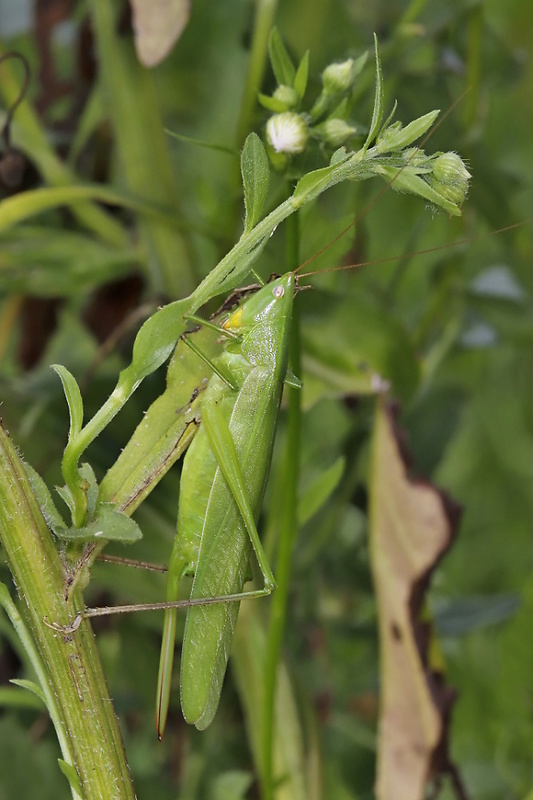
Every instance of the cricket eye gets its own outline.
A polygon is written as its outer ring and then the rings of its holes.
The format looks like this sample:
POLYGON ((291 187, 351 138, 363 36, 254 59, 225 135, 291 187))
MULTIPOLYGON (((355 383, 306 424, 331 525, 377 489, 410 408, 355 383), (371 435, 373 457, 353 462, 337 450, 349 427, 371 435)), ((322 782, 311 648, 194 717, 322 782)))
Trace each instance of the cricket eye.
POLYGON ((284 288, 281 286, 275 286, 272 292, 275 298, 279 298, 283 297, 284 293, 284 288))

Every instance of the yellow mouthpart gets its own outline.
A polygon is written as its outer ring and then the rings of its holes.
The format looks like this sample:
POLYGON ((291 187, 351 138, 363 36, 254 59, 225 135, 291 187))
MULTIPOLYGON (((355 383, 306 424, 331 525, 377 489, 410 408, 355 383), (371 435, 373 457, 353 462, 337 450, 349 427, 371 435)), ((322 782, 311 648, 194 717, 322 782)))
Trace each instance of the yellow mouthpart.
POLYGON ((242 308, 238 308, 223 324, 222 327, 226 330, 233 328, 240 328, 242 325, 242 308))

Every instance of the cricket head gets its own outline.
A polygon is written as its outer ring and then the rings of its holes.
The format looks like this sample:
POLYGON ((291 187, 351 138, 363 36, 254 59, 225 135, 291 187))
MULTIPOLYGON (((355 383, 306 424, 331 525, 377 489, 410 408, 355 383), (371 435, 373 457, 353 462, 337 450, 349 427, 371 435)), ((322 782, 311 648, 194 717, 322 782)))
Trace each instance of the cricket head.
POLYGON ((245 302, 235 310, 223 324, 223 329, 236 333, 243 333, 257 324, 278 317, 287 317, 291 314, 296 282, 296 275, 290 272, 270 282, 253 295, 247 298, 245 302))

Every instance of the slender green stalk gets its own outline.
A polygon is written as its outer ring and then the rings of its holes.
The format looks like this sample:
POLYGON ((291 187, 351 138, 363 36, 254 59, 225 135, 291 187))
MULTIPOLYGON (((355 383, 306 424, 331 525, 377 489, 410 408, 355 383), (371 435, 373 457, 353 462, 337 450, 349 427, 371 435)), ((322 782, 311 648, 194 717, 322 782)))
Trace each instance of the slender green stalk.
POLYGON ((273 26, 278 3, 278 0, 257 0, 256 7, 250 57, 237 128, 237 144, 241 145, 252 126, 251 121, 257 105, 257 96, 261 86, 267 59, 269 37, 273 26))
MULTIPOLYGON (((44 620, 64 625, 70 621, 71 615, 83 607, 82 594, 76 593, 66 602, 67 585, 65 568, 56 549, 32 490, 21 460, 5 430, 0 427, 0 539, 16 586, 22 601, 20 609, 25 625, 33 640, 34 646, 29 654, 41 681, 41 688, 56 727, 64 759, 76 772, 79 790, 73 789, 73 795, 102 800, 129 800, 135 797, 125 757, 120 733, 105 680, 91 627, 84 621, 74 636, 64 636, 45 624, 44 620)), ((7 601, 5 610, 15 612, 7 601)), ((16 613, 9 614, 17 625, 16 613)))
POLYGON ((484 22, 483 17, 484 11, 482 6, 474 6, 469 10, 467 20, 467 65, 466 84, 469 90, 465 101, 463 117, 467 129, 472 127, 476 121, 479 102, 483 53, 482 54, 483 42, 484 22))
MULTIPOLYGON (((276 780, 279 776, 273 776, 273 741, 276 734, 274 729, 276 702, 276 686, 286 619, 293 546, 297 530, 297 509, 301 423, 301 389, 288 388, 288 408, 287 431, 283 461, 284 479, 282 484, 283 490, 278 502, 283 511, 280 522, 280 533, 276 571, 277 590, 273 594, 266 649, 265 668, 264 708, 262 738, 263 781, 262 786, 263 800, 272 800, 276 780)), ((293 308, 290 348, 290 367, 295 375, 301 374, 300 340, 298 303, 293 308)), ((298 218, 295 214, 289 221, 287 232, 287 250, 288 264, 293 266, 299 263, 299 231, 298 218)))
MULTIPOLYGON (((127 186, 133 193, 168 209, 178 220, 181 216, 178 202, 179 190, 169 151, 168 140, 164 129, 153 70, 145 69, 138 61, 130 38, 118 36, 116 22, 117 12, 121 13, 122 6, 109 0, 91 0, 90 5, 99 54, 100 79, 102 83, 107 112, 111 118, 119 156, 127 186)), ((147 255, 147 264, 154 290, 166 292, 172 297, 182 297, 190 292, 196 283, 192 267, 190 246, 175 222, 140 216, 138 220, 139 233, 147 255)))

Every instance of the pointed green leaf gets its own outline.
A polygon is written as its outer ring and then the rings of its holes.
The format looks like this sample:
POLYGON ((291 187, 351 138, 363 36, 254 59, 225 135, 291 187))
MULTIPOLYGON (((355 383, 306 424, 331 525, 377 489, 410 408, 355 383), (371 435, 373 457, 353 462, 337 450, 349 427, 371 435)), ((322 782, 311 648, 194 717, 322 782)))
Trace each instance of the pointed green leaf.
POLYGON ((320 474, 306 489, 299 498, 298 503, 298 521, 299 525, 303 525, 317 513, 327 501, 338 485, 344 471, 345 465, 345 457, 339 457, 331 466, 320 474))
POLYGON ((67 779, 74 794, 83 797, 84 795, 77 772, 74 766, 68 763, 63 759, 59 758, 58 763, 60 769, 67 779))
POLYGON ((217 152, 220 152, 232 156, 238 156, 238 150, 228 146, 193 137, 166 129, 165 130, 166 134, 182 142, 217 152))
MULTIPOLYGON (((197 429, 200 418, 200 406, 203 395, 201 388, 206 386, 212 372, 205 362, 200 358, 181 340, 175 350, 168 369, 166 389, 149 408, 115 463, 106 474, 100 485, 100 497, 102 501, 113 501, 116 506, 130 515, 188 446, 197 429)), ((200 350, 211 357, 215 357, 220 351, 215 332, 204 327, 190 335, 200 350)))
POLYGON ((70 416, 70 425, 68 441, 70 442, 81 430, 83 423, 83 402, 79 387, 73 375, 64 366, 57 364, 53 364, 52 367, 60 377, 67 402, 70 416))
MULTIPOLYGON (((55 489, 65 504, 68 508, 72 515, 74 514, 75 506, 71 491, 67 486, 55 486, 55 489)), ((54 528, 53 529, 57 536, 58 534, 58 530, 63 530, 64 526, 59 525, 54 528)))
POLYGON ((422 136, 431 126, 440 112, 438 110, 434 110, 413 121, 403 128, 399 122, 383 130, 378 139, 376 146, 377 150, 383 152, 390 152, 402 150, 422 136))
POLYGON ((46 697, 42 689, 38 684, 33 681, 25 679, 11 679, 10 682, 15 685, 27 690, 36 696, 42 701, 45 706, 47 705, 46 697))
POLYGON ((294 80, 293 87, 301 101, 303 97, 307 87, 309 67, 309 51, 306 51, 298 67, 294 80))
POLYGON ((352 153, 347 153, 346 149, 343 145, 335 151, 332 155, 330 161, 330 166, 335 166, 345 161, 352 153))
POLYGON ((380 140, 384 132, 391 125, 397 109, 397 104, 398 106, 397 100, 394 100, 393 106, 391 111, 385 122, 384 122, 380 131, 378 134, 377 140, 380 140))
POLYGON ((365 65, 368 58, 368 51, 366 51, 354 61, 352 68, 352 74, 354 80, 362 71, 365 65))
POLYGON ((293 86, 295 77, 295 68, 282 40, 277 28, 273 28, 270 36, 269 45, 269 53, 273 71, 277 82, 280 85, 293 86))
POLYGON ((375 50, 376 72, 375 92, 373 113, 368 135, 363 148, 366 151, 377 135, 380 128, 383 113, 384 91, 383 78, 380 58, 379 53, 377 36, 374 33, 375 50))
MULTIPOLYGON (((0 686, 0 708, 29 709, 39 712, 43 711, 41 699, 37 699, 34 693, 27 692, 13 686, 0 686)), ((13 678, 11 682, 18 685, 19 681, 13 678)), ((20 683, 24 683, 22 680, 20 683)))
POLYGON ((245 232, 251 230, 260 219, 268 190, 269 178, 269 164, 265 149, 258 135, 254 133, 249 133, 244 145, 241 158, 241 171, 243 182, 246 214, 245 219, 245 232))
POLYGON ((258 95, 258 99, 261 105, 268 110, 276 113, 280 113, 285 112, 287 108, 286 103, 282 100, 275 97, 269 96, 261 93, 258 95))
POLYGON ((301 205, 308 202, 327 188, 333 169, 332 165, 308 173, 299 180, 295 188, 292 200, 296 201, 301 205))
POLYGON ((438 207, 442 208, 448 213, 453 216, 461 216, 461 209, 454 203, 437 190, 430 185, 408 165, 400 169, 390 166, 376 164, 375 169, 375 173, 381 175, 390 182, 391 188, 400 192, 404 191, 424 198, 438 207))
POLYGON ((124 384, 128 389, 131 384, 135 388, 143 379, 164 363, 171 353, 178 339, 185 329, 183 317, 190 309, 190 302, 188 298, 170 303, 162 307, 143 324, 136 337, 134 344, 131 364, 120 373, 119 379, 115 393, 122 393, 124 384))
POLYGON ((142 532, 136 522, 115 508, 113 504, 104 503, 99 507, 94 521, 88 525, 78 528, 69 528, 56 532, 60 538, 69 541, 92 541, 107 540, 120 541, 124 543, 133 543, 142 538, 142 532))
POLYGON ((24 467, 30 482, 32 490, 37 500, 44 518, 50 529, 55 533, 57 529, 64 529, 66 525, 60 513, 53 502, 52 496, 46 484, 37 471, 28 463, 24 461, 24 467))
POLYGON ((106 203, 132 209, 151 217, 156 217, 167 222, 175 224, 175 219, 170 220, 168 214, 162 206, 140 200, 136 197, 99 184, 47 187, 28 190, 3 199, 0 209, 0 231, 4 232, 17 224, 34 216, 58 207, 74 205, 86 200, 96 200, 106 203))
POLYGON ((87 499, 87 513, 90 520, 95 513, 99 490, 98 485, 94 471, 89 463, 85 462, 79 467, 79 474, 86 483, 85 491, 87 499))

